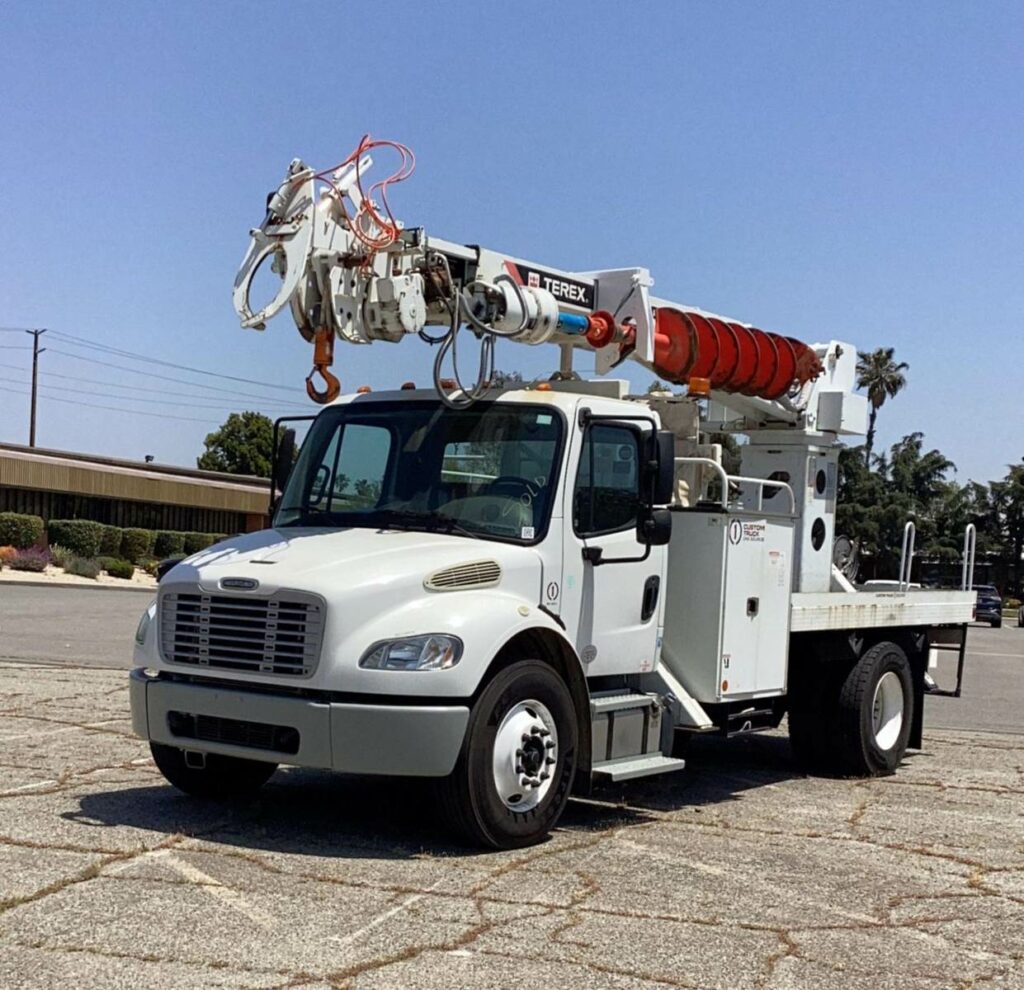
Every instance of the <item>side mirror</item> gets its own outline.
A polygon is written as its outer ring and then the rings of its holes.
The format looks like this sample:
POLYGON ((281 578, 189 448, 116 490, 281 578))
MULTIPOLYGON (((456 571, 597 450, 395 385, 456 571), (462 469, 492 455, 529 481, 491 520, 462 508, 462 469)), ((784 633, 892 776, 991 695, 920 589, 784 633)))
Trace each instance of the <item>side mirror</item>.
POLYGON ((650 546, 661 546, 670 543, 672 527, 672 514, 668 508, 651 508, 642 512, 638 520, 636 534, 637 541, 643 545, 650 546))
POLYGON ((296 441, 295 429, 287 428, 282 431, 280 439, 276 447, 273 469, 273 488, 279 491, 283 491, 291 471, 295 459, 296 441))
POLYGON ((654 435, 652 446, 652 469, 654 473, 653 484, 653 505, 665 505, 671 502, 674 494, 675 484, 675 435, 669 431, 658 430, 654 435))
POLYGON ((170 570, 185 558, 181 556, 163 559, 157 565, 156 574, 158 584, 170 570))

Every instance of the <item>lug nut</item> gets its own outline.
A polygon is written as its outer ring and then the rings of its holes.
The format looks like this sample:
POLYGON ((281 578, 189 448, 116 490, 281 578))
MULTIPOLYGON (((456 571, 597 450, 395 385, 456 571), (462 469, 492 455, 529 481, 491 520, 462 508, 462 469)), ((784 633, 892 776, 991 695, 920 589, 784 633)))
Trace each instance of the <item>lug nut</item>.
POLYGON ((545 759, 545 765, 550 766, 555 764, 556 760, 550 756, 545 759))
POLYGON ((551 775, 548 771, 543 771, 540 775, 539 779, 542 781, 549 779, 551 775))
POLYGON ((550 750, 555 748, 555 744, 553 740, 546 740, 545 743, 545 747, 550 750))

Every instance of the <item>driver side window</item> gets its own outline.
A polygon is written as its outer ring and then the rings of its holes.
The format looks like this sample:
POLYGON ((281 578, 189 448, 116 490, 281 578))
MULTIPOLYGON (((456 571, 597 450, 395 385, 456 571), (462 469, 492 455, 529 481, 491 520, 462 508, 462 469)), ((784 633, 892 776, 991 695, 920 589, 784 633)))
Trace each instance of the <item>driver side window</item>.
POLYGON ((594 423, 586 432, 574 490, 573 507, 573 526, 578 536, 591 536, 621 531, 636 526, 639 508, 639 475, 640 453, 637 431, 624 426, 594 423))

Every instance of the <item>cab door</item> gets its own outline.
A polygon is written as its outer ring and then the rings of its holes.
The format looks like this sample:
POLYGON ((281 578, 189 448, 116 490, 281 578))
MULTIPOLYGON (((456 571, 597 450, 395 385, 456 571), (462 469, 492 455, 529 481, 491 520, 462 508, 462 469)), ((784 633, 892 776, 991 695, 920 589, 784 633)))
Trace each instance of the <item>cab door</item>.
POLYGON ((574 470, 567 479, 565 522, 564 591, 561 615, 590 676, 644 672, 653 669, 656 654, 665 556, 665 547, 646 547, 637 541, 636 529, 641 506, 641 484, 646 434, 637 424, 591 420, 583 428, 574 470))

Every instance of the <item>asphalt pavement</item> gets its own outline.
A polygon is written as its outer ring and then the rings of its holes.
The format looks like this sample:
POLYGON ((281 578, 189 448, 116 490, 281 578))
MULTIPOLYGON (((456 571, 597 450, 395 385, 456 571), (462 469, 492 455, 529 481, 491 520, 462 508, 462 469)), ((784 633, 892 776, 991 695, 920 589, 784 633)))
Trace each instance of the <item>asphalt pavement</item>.
POLYGON ((454 844, 433 813, 429 786, 423 781, 363 780, 304 770, 279 770, 250 805, 190 800, 165 784, 129 726, 125 676, 132 633, 147 598, 136 593, 2 588, 0 596, 0 729, 0 986, 42 988, 410 988, 468 987, 719 988, 742 990, 1024 987, 1024 739, 1014 715, 1020 701, 1024 630, 973 628, 966 694, 962 701, 930 700, 925 743, 892 777, 864 781, 807 777, 793 768, 784 733, 694 741, 685 772, 603 789, 588 800, 573 800, 551 841, 521 852, 483 853, 454 844), (973 729, 939 727, 940 723, 970 718, 973 729))

